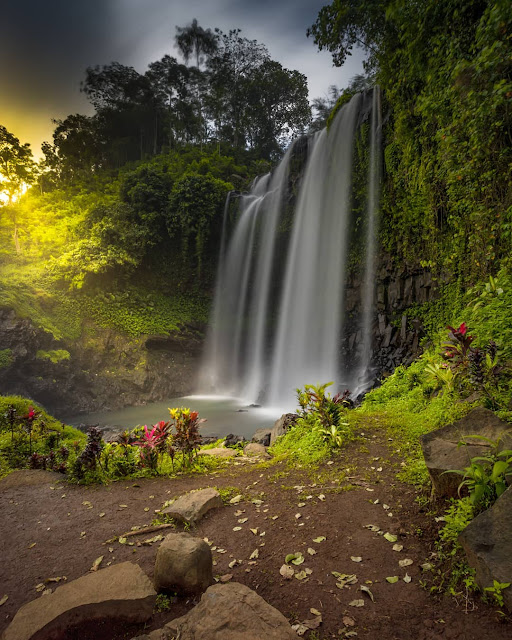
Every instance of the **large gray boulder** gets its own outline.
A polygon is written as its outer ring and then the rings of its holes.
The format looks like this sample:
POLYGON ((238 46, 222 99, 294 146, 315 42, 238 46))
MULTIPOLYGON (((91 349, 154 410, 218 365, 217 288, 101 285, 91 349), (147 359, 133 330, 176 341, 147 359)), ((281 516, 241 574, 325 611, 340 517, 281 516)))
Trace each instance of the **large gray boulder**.
POLYGON ((490 410, 480 407, 471 411, 467 416, 452 424, 421 436, 421 443, 426 465, 430 475, 435 493, 440 497, 457 497, 457 490, 462 478, 459 474, 444 472, 452 470, 461 470, 469 466, 472 457, 486 455, 489 451, 489 444, 482 440, 471 438, 466 445, 458 446, 460 442, 468 436, 481 436, 495 441, 505 433, 502 448, 512 448, 512 426, 502 421, 490 410))
POLYGON ((8 628, 2 633, 1 640, 59 640, 66 637, 66 629, 94 620, 114 619, 127 623, 143 623, 151 617, 156 599, 156 594, 150 580, 138 565, 129 562, 125 562, 89 574, 59 587, 51 594, 42 596, 26 604, 19 609, 8 628))
POLYGON ((282 415, 275 423, 271 431, 270 442, 271 446, 275 442, 278 437, 285 434, 290 427, 294 425, 299 415, 291 413, 287 413, 282 415))
POLYGON ((174 503, 162 510, 162 513, 183 522, 195 524, 209 511, 223 506, 222 500, 218 491, 212 488, 207 488, 197 491, 191 492, 179 497, 174 503))
POLYGON ((297 640, 297 636, 284 616, 256 593, 244 585, 234 582, 226 584, 218 584, 211 587, 204 593, 199 604, 187 614, 168 623, 163 629, 152 632, 148 636, 150 640, 170 640, 174 638, 185 640, 297 640))
POLYGON ((234 457, 238 455, 238 451, 236 449, 221 447, 215 447, 217 448, 203 449, 199 450, 197 455, 202 456, 213 456, 223 458, 230 458, 234 457))
POLYGON ((187 532, 167 534, 157 552, 154 574, 154 585, 157 590, 174 590, 181 594, 194 594, 203 592, 213 583, 212 564, 212 556, 210 548, 203 540, 192 536, 187 532))
MULTIPOLYGON (((512 583, 512 487, 509 487, 500 497, 491 508, 478 515, 462 532, 459 536, 459 540, 467 556, 470 566, 476 569, 476 580, 481 588, 492 587, 494 579, 501 583, 512 583)), ((503 590, 504 603, 509 612, 512 612, 512 586, 503 590)))

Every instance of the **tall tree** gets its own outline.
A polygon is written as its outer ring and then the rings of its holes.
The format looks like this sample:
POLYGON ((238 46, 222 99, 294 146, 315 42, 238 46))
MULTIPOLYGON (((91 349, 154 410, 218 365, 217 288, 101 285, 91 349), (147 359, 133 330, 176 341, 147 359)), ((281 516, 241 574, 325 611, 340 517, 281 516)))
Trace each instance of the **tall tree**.
POLYGON ((204 60, 204 56, 209 56, 213 54, 217 46, 217 40, 214 33, 209 29, 203 29, 198 23, 195 17, 190 25, 183 27, 176 26, 175 43, 187 63, 192 56, 195 55, 196 61, 196 67, 199 69, 204 60))
POLYGON ((26 185, 30 185, 35 180, 36 166, 29 143, 21 144, 18 138, 8 131, 4 126, 0 125, 0 195, 4 196, 4 202, 2 207, 2 199, 0 199, 0 208, 6 208, 11 218, 14 227, 13 237, 16 253, 20 253, 20 248, 16 215, 15 199, 21 195, 26 185))

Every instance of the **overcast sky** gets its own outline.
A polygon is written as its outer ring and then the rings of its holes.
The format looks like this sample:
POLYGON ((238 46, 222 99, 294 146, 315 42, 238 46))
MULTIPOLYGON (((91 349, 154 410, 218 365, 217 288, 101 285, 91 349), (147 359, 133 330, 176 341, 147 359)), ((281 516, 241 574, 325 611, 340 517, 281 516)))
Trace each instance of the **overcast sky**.
POLYGON ((259 41, 267 46, 271 56, 287 68, 299 70, 307 76, 311 99, 324 94, 331 83, 343 88, 353 76, 362 70, 361 57, 356 54, 341 68, 334 68, 329 53, 319 52, 311 39, 306 38, 306 29, 314 22, 319 10, 329 0, 4 0, 2 8, 2 36, 0 40, 0 123, 24 142, 31 143, 34 154, 39 157, 41 141, 51 141, 53 127, 51 118, 63 118, 72 113, 93 113, 79 87, 87 66, 108 64, 114 61, 133 66, 140 72, 144 72, 149 62, 159 59, 165 54, 178 55, 174 45, 175 25, 184 26, 196 18, 201 26, 220 29, 226 32, 233 28, 242 28, 242 36, 259 41))

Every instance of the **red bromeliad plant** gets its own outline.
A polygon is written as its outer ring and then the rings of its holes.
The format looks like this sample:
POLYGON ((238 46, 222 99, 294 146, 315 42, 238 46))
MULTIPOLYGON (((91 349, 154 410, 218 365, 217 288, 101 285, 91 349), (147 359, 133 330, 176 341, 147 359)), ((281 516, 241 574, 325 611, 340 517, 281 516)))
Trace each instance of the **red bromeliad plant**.
POLYGON ((198 418, 198 411, 193 411, 185 408, 173 409, 169 409, 171 416, 174 421, 175 433, 173 437, 173 442, 177 449, 181 450, 183 457, 183 463, 190 465, 201 443, 201 437, 199 434, 199 426, 207 420, 198 418))
POLYGON ((156 471, 158 463, 158 455, 161 448, 161 441, 165 439, 165 434, 158 430, 158 425, 154 425, 150 431, 146 425, 144 425, 144 431, 140 440, 133 443, 140 448, 140 458, 144 466, 148 466, 151 470, 156 471))
POLYGON ((469 335, 467 331, 467 326, 464 322, 456 329, 448 325, 447 328, 449 331, 448 341, 442 344, 443 354, 443 358, 449 361, 452 367, 456 368, 468 365, 468 358, 471 347, 470 346, 473 341, 473 336, 469 335))

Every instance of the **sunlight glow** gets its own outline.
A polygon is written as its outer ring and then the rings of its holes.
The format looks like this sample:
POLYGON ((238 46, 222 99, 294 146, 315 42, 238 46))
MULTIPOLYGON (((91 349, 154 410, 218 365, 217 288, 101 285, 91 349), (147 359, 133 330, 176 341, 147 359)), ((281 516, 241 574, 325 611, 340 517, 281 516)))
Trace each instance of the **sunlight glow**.
MULTIPOLYGON (((2 188, 2 184, 7 181, 5 177, 0 174, 0 205, 5 205, 9 203, 9 196, 8 191, 2 188)), ((11 203, 14 203, 18 201, 22 195, 26 193, 29 187, 28 183, 22 183, 19 189, 13 194, 11 199, 11 203)))

